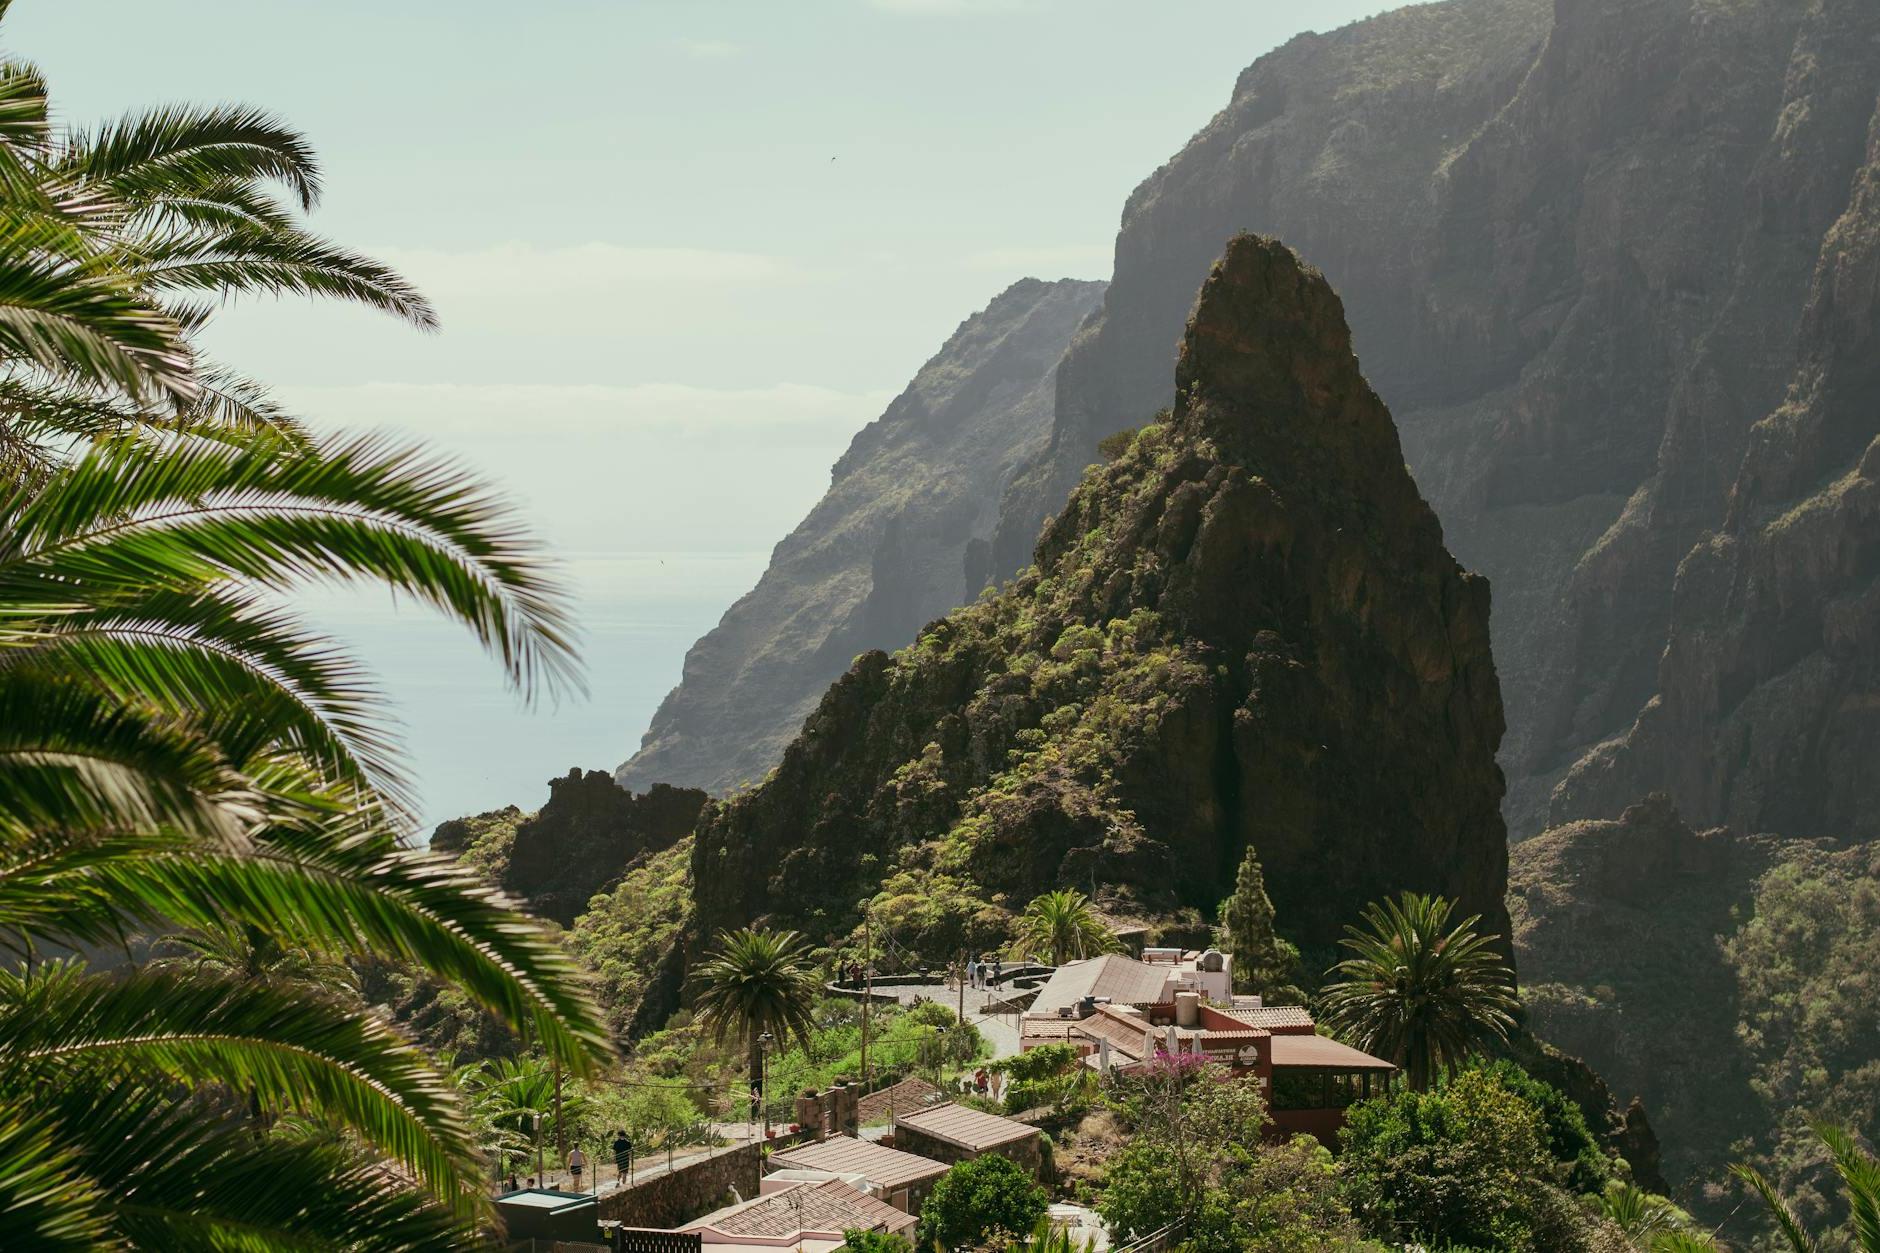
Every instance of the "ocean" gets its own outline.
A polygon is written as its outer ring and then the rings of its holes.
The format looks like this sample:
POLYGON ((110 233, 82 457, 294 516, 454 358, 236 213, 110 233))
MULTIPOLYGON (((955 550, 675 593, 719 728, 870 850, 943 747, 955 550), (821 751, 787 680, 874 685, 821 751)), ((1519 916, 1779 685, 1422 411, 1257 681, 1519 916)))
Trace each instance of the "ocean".
POLYGON ((353 648, 373 669, 403 727, 408 766, 420 804, 423 838, 439 821, 514 804, 531 811, 547 800, 547 782, 574 767, 610 770, 634 751, 658 703, 679 680, 685 652, 761 574, 769 552, 633 552, 564 554, 565 571, 573 587, 589 694, 528 709, 505 684, 500 669, 462 629, 421 606, 397 603, 383 593, 323 593, 295 598, 310 619, 353 648))

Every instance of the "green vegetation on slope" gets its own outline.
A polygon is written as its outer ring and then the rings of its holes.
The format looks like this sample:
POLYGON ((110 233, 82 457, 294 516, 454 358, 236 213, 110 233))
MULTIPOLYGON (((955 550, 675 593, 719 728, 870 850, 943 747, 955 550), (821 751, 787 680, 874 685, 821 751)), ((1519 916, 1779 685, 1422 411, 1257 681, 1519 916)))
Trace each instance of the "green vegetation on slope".
POLYGON ((1826 1117, 1869 1132, 1880 1127, 1880 1008, 1873 985, 1880 952, 1880 851, 1689 831, 1660 797, 1614 821, 1571 824, 1515 848, 1510 896, 1530 1021, 1538 1032, 1593 1064, 1621 1096, 1642 1095, 1665 1147, 1665 1172, 1686 1202, 1707 1216, 1735 1211, 1743 1194, 1725 1178, 1729 1163, 1744 1160, 1767 1173, 1814 1229, 1844 1220, 1833 1170, 1807 1122, 1826 1117))

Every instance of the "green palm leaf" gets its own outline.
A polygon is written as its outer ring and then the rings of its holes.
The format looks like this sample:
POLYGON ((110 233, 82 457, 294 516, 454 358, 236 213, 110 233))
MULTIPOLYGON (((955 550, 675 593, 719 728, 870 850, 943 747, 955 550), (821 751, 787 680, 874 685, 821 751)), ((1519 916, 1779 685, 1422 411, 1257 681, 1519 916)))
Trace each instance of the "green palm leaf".
POLYGON ((253 1094, 263 1108, 277 1111, 311 1109, 342 1120, 365 1140, 401 1161, 444 1196, 461 1197, 476 1167, 454 1088, 415 1047, 375 1020, 297 991, 256 983, 149 971, 90 976, 65 963, 53 963, 28 979, 0 972, 0 1056, 6 1056, 15 1083, 34 1075, 136 1078, 160 1074, 194 1085, 212 1083, 253 1094))
POLYGON ((113 938, 130 922, 206 928, 247 923, 286 934, 307 947, 335 952, 395 954, 455 983, 490 1011, 528 1032, 568 1068, 583 1074, 608 1053, 608 1033, 565 951, 536 923, 514 912, 508 902, 451 861, 361 838, 334 846, 325 833, 298 837, 290 856, 235 856, 205 853, 178 839, 125 836, 80 848, 67 843, 22 855, 0 871, 0 927, 49 940, 64 934, 93 943, 113 938))
POLYGON ((1488 1044, 1505 1040, 1514 1023, 1515 1000, 1512 973, 1495 945, 1500 937, 1475 933, 1478 916, 1451 927, 1452 904, 1442 898, 1407 892, 1397 898, 1371 904, 1364 911, 1365 928, 1349 927, 1342 945, 1353 954, 1331 971, 1341 979, 1323 989, 1321 1021, 1357 1047, 1393 1060, 1403 1067, 1413 1089, 1423 1091, 1440 1071, 1451 1073, 1488 1044))
MULTIPOLYGON (((198 1103, 177 1100, 173 1094, 129 1082, 61 1090, 39 1100, 61 1143, 78 1148, 90 1177, 102 1184, 96 1207, 134 1247, 170 1250, 222 1250, 353 1249, 398 1253, 480 1246, 461 1215, 450 1212, 341 1143, 297 1140, 279 1133, 259 1136, 198 1103)), ((5 1153, 6 1132, 0 1128, 0 1155, 5 1153)))
POLYGON ((154 457, 148 448, 119 443, 98 447, 53 479, 0 508, 12 525, 0 539, 0 601, 44 606, 82 599, 95 605, 156 587, 182 589, 238 578, 277 588, 311 580, 375 579, 456 617, 498 654, 512 682, 528 695, 538 681, 558 686, 574 681, 572 646, 558 588, 508 507, 458 466, 379 439, 360 439, 304 453, 263 458, 244 448, 211 443, 179 444, 154 457))
POLYGON ((231 182, 277 181, 289 188, 303 210, 311 210, 320 196, 320 177, 316 156, 303 135, 262 111, 236 105, 175 105, 131 115, 93 130, 70 133, 55 168, 74 177, 103 184, 132 202, 180 191, 214 187, 231 182))

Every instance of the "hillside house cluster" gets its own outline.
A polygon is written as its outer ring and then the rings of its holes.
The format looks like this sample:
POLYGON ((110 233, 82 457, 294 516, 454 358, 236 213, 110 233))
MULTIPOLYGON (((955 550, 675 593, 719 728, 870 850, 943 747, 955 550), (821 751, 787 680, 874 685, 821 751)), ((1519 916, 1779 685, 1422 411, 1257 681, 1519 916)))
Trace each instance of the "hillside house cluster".
POLYGON ((1021 1052, 1047 1044, 1070 1044, 1082 1052, 1084 1064, 1103 1073, 1129 1073, 1150 1064, 1157 1055, 1202 1057, 1261 1083, 1275 1135, 1310 1134, 1332 1145, 1350 1104, 1388 1090, 1397 1067, 1320 1034, 1305 1008, 1263 1005, 1260 998, 1232 994, 1231 958, 1222 952, 1149 949, 1142 959, 1113 954, 1062 965, 1040 991, 1019 1025, 1021 1052))

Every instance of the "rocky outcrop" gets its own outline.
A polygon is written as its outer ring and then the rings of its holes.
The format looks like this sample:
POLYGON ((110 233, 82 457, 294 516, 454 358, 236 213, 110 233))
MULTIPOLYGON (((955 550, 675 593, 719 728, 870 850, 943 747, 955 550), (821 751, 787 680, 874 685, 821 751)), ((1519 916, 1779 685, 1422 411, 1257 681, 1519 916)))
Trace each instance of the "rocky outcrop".
POLYGON ((1871 117, 1869 145, 1848 208, 1824 239, 1801 332, 1801 359, 1784 402, 1752 428, 1723 524, 1686 555, 1677 573, 1668 643, 1657 671, 1657 692, 1625 733, 1586 756, 1555 792, 1556 819, 1613 815, 1642 790, 1664 787, 1693 821, 1799 837, 1880 838, 1880 778, 1870 767, 1880 756, 1880 111, 1874 110, 1875 80, 1870 76, 1865 92, 1871 117))
POLYGON ((860 652, 904 645, 924 623, 970 600, 987 578, 986 554, 1002 492, 1015 467, 1037 453, 1049 429, 1056 365, 1073 333, 1101 298, 1102 283, 1027 279, 1015 284, 963 324, 883 414, 860 432, 835 467, 827 494, 775 551, 762 578, 687 655, 682 681, 661 704, 638 752, 615 772, 623 788, 643 788, 660 781, 723 793, 765 776, 827 687, 860 652))
POLYGON ((1495 754, 1504 724, 1488 636, 1489 588, 1446 552, 1439 523, 1409 477, 1389 414, 1360 373, 1341 305, 1323 276, 1271 239, 1239 236, 1206 280, 1182 344, 1170 412, 1084 480, 1038 541, 1032 573, 929 626, 900 654, 866 653, 828 692, 767 783, 706 810, 692 871, 702 933, 767 915, 825 938, 844 935, 885 881, 927 917, 954 896, 1014 909, 1039 890, 1068 883, 1092 890, 1110 913, 1153 918, 1219 903, 1248 844, 1257 846, 1283 930, 1306 944, 1329 944, 1365 901, 1404 887, 1444 892, 1505 935, 1506 838, 1495 754))
POLYGON ((537 914, 568 926, 587 909, 590 899, 619 880, 626 871, 648 856, 670 848, 692 832, 707 797, 701 790, 656 785, 640 796, 617 787, 608 773, 574 769, 565 777, 549 781, 550 799, 537 814, 524 816, 513 807, 472 818, 443 822, 432 835, 432 849, 466 855, 537 914))
POLYGON ((1104 307, 1062 363, 1048 449, 1013 479, 990 556, 995 578, 1024 566, 1042 519, 1058 511, 1101 439, 1171 402, 1168 364, 1190 293, 1232 231, 1274 232, 1322 268, 1347 301, 1366 374, 1396 414, 1407 456, 1457 555, 1496 584, 1496 646, 1509 713, 1510 822, 1519 837, 1544 827, 1551 788, 1586 750, 1625 730, 1653 691, 1668 631, 1676 566, 1708 530, 1722 525, 1755 422, 1780 404, 1796 366, 1802 312, 1824 238, 1847 211, 1880 76, 1880 7, 1867 0, 1747 0, 1444 0, 1291 41, 1243 73, 1226 108, 1129 198, 1104 307))

